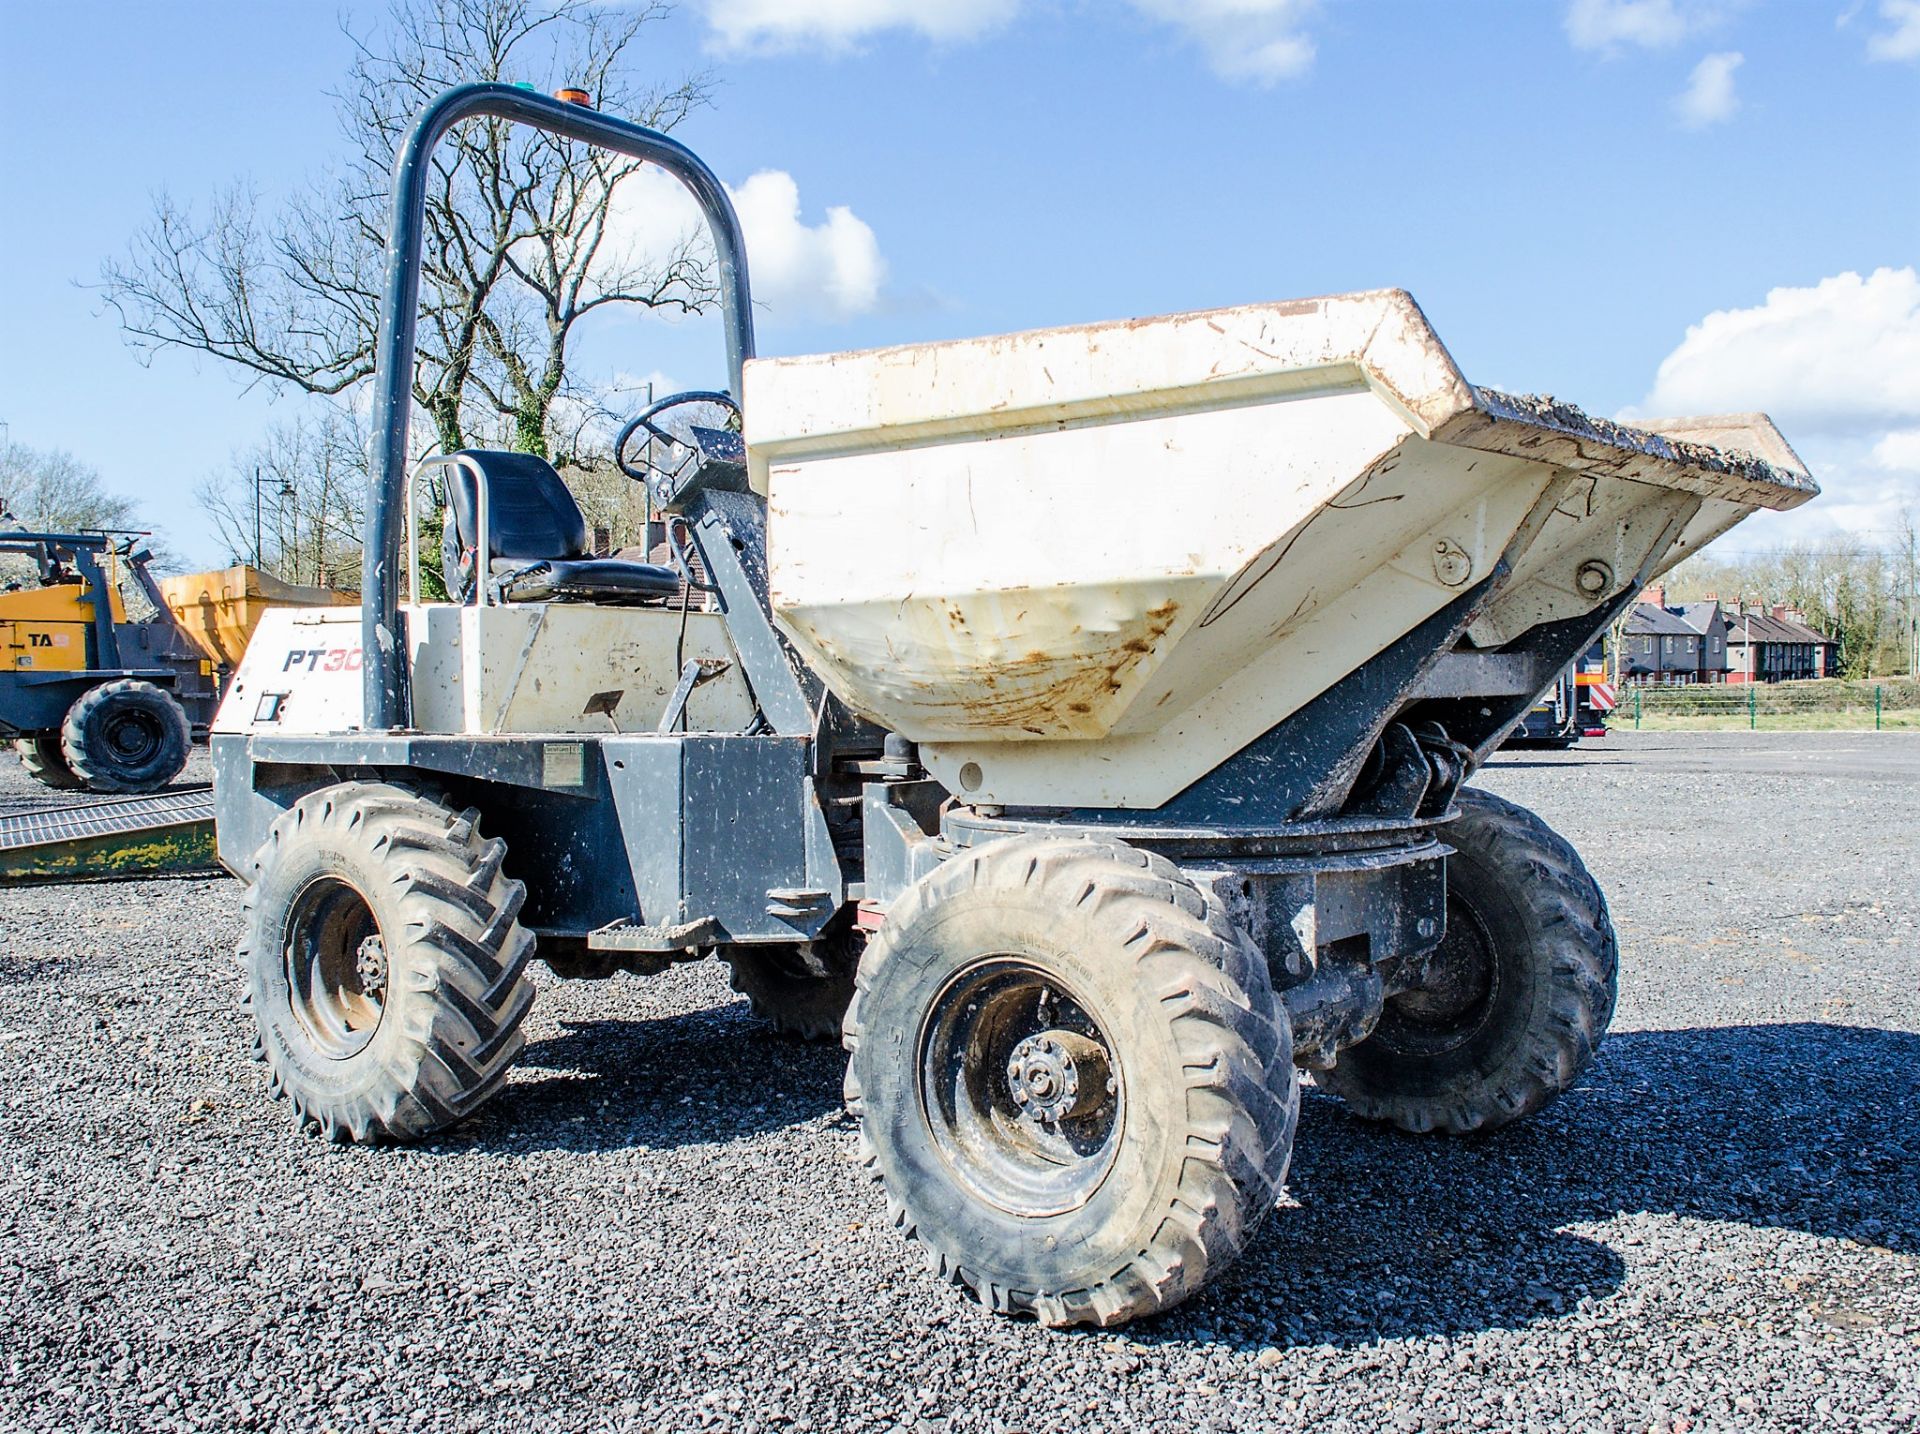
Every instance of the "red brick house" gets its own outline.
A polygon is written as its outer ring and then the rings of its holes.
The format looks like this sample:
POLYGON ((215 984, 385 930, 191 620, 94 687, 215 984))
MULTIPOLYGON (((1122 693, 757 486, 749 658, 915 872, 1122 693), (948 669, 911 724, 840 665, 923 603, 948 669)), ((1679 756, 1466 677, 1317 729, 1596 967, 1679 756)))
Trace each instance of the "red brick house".
POLYGON ((1766 610, 1745 605, 1727 613, 1728 681, 1737 683, 1816 679, 1836 675, 1838 642, 1808 626, 1802 613, 1778 605, 1766 610))

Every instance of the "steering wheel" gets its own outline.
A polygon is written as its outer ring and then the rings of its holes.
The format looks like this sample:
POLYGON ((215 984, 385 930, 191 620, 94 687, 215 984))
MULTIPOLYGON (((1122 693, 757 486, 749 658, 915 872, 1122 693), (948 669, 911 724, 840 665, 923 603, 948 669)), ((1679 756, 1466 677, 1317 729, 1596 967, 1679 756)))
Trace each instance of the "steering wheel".
POLYGON ((715 404, 724 407, 737 419, 740 414, 739 406, 728 393, 715 391, 689 391, 670 395, 651 405, 622 428, 615 442, 614 460, 620 471, 633 480, 646 484, 651 475, 649 469, 630 461, 626 453, 627 446, 635 433, 643 431, 651 437, 678 448, 688 447, 685 441, 660 427, 654 420, 667 409, 687 403, 700 402, 715 404))

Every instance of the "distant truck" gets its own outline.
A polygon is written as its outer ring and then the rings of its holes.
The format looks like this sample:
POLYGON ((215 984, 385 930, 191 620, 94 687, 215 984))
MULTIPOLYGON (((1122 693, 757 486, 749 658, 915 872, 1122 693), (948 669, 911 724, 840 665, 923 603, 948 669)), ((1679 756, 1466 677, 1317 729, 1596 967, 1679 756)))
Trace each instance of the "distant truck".
POLYGON ((1608 734, 1607 717, 1617 704, 1616 690, 1607 676, 1602 643, 1596 642, 1574 666, 1575 698, 1575 715, 1583 738, 1603 738, 1608 734))
POLYGON ((1587 653, 1559 673, 1505 740, 1504 746, 1568 749, 1584 738, 1604 738, 1607 734, 1605 714, 1615 706, 1614 689, 1606 680, 1600 644, 1596 643, 1587 653))
POLYGON ((1571 665, 1559 673, 1515 727, 1503 745, 1507 747, 1540 747, 1565 749, 1577 744, 1582 734, 1575 666, 1571 665))

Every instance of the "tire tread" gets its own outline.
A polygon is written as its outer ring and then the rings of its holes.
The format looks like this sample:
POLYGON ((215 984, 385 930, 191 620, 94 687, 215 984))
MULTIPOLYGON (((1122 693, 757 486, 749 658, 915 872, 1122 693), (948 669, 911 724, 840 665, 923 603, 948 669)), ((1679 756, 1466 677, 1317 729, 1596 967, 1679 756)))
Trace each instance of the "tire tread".
POLYGON ((477 812, 453 812, 427 796, 385 784, 349 783, 307 795, 278 819, 253 862, 238 957, 243 971, 250 969, 258 933, 260 893, 265 872, 294 836, 328 835, 405 864, 395 875, 401 929, 418 930, 410 945, 425 960, 413 973, 429 1014, 422 1027, 406 1030, 382 1064, 380 1082, 335 1110, 307 1104, 276 1066, 257 995, 249 986, 242 1003, 253 1017, 255 1057, 268 1061, 272 1094, 292 1100, 297 1124, 332 1139, 365 1143, 417 1140, 459 1120, 499 1091, 524 1044, 523 1025, 535 995, 527 969, 536 942, 516 920, 525 898, 524 884, 503 874, 504 842, 479 837, 477 812))
POLYGON ((1463 788, 1457 796, 1462 816, 1447 829, 1447 840, 1459 850, 1511 873, 1510 885, 1536 936, 1547 947, 1543 964, 1550 988, 1547 1017, 1526 1031, 1524 1044, 1500 1079, 1465 1089, 1450 1089, 1431 1098, 1376 1090, 1345 1058, 1315 1078, 1362 1118, 1385 1122, 1414 1133, 1466 1134, 1494 1129, 1539 1111, 1574 1083, 1600 1049, 1615 1009, 1619 948, 1603 893, 1572 845, 1531 810, 1476 788, 1463 788))
POLYGON ((1167 1309, 1192 1294, 1235 1259, 1279 1199, 1291 1151, 1298 1101, 1285 1016, 1271 1000, 1265 958, 1206 894, 1167 860, 1116 840, 1035 836, 1011 837, 952 859, 898 897, 858 969, 843 1034, 850 1060, 845 1093, 848 1109, 862 1123, 861 1162, 885 1193, 889 1221, 926 1250, 930 1268, 994 1310, 1032 1315, 1047 1325, 1114 1325, 1167 1309), (868 1122, 856 1068, 863 1038, 862 1002, 887 975, 891 931, 902 931, 943 901, 986 886, 1033 889, 1054 906, 1085 908, 1120 932, 1142 984, 1161 995, 1185 1070, 1185 1148, 1179 1180, 1152 1235, 1127 1263, 1094 1285, 1068 1290, 1005 1289, 968 1266, 965 1251, 940 1249, 886 1174, 868 1122))
POLYGON ((184 710, 172 695, 156 685, 136 678, 122 678, 90 688, 75 701, 64 718, 59 738, 61 754, 78 783, 91 792, 113 794, 155 792, 179 776, 191 756, 192 729, 184 710), (106 706, 129 698, 157 702, 168 726, 168 752, 164 770, 147 779, 133 780, 103 761, 88 747, 88 725, 93 715, 106 706))
POLYGON ((24 771, 31 777, 50 789, 62 791, 85 790, 85 784, 73 771, 65 757, 58 733, 15 739, 14 746, 24 771))

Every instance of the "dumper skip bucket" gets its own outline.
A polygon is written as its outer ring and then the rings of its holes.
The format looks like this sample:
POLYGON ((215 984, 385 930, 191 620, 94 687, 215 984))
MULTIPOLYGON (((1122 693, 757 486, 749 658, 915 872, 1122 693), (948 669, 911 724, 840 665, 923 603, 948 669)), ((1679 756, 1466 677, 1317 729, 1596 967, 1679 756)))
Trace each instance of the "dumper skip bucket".
POLYGON ((769 499, 770 597, 778 622, 842 701, 919 744, 933 774, 981 804, 1152 807, 1166 800, 1470 589, 1487 584, 1466 642, 1493 651, 1537 625, 1598 611, 1760 508, 1794 507, 1818 489, 1762 416, 1621 427, 1551 400, 1514 398, 1468 384, 1408 294, 1382 291, 999 337, 749 364, 744 405, 753 482, 769 499))

